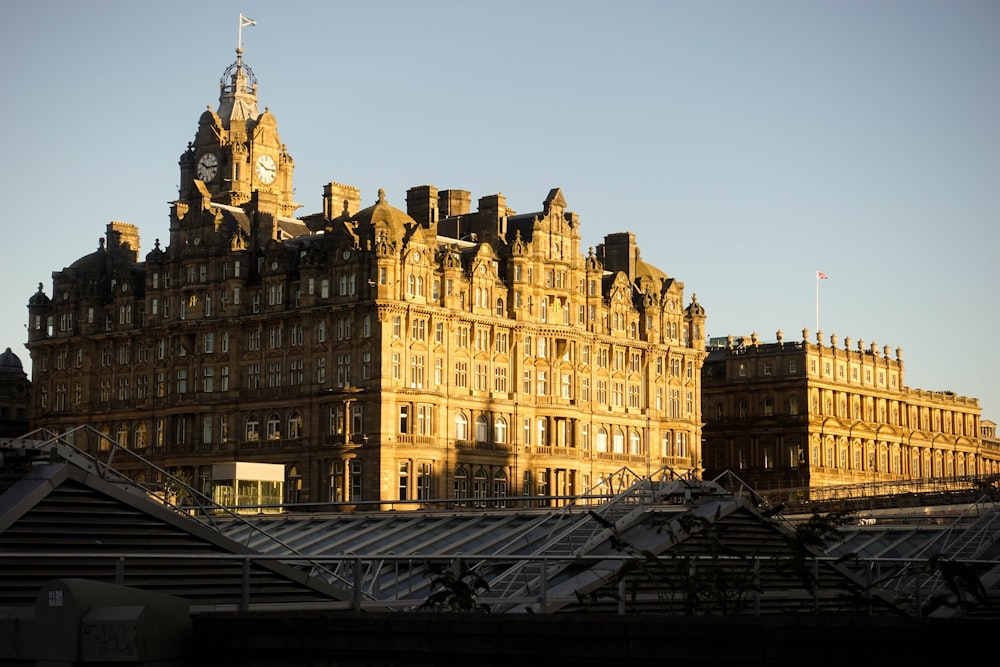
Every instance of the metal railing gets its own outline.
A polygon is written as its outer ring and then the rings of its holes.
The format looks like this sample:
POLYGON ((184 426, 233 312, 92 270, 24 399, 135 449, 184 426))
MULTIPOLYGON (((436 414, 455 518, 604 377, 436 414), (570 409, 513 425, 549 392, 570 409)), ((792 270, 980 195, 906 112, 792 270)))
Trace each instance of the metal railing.
MULTIPOLYGON (((86 559, 92 577, 123 585, 135 585, 137 573, 146 573, 148 561, 171 562, 178 568, 188 560, 192 567, 202 567, 210 561, 231 563, 242 572, 240 602, 221 604, 215 601, 191 602, 191 613, 277 609, 311 609, 337 611, 421 611, 435 589, 435 577, 446 567, 460 572, 462 565, 475 560, 475 567, 464 571, 475 572, 477 568, 500 570, 524 561, 540 572, 559 572, 570 566, 598 566, 619 571, 637 558, 625 553, 592 555, 530 555, 508 556, 435 553, 416 555, 371 554, 360 555, 312 556, 281 554, 222 554, 134 553, 100 554, 66 551, 59 554, 69 562, 86 559), (300 601, 261 601, 255 598, 251 566, 272 562, 350 573, 350 577, 341 579, 346 599, 300 601), (382 582, 382 596, 370 595, 365 589, 371 587, 367 579, 377 574, 388 580, 399 572, 415 575, 401 578, 400 586, 382 582), (102 563, 107 567, 107 577, 94 574, 102 563)), ((938 590, 926 578, 927 559, 894 557, 856 557, 851 560, 856 584, 865 600, 887 602, 912 615, 919 615, 923 604, 938 590), (909 585, 892 586, 895 581, 909 585)), ((529 610, 539 614, 567 605, 584 605, 577 591, 554 591, 551 579, 543 577, 534 589, 499 590, 492 588, 476 596, 476 602, 498 612, 519 613, 529 610)), ((750 602, 745 608, 750 615, 761 615, 760 601, 770 598, 807 602, 812 598, 832 599, 845 593, 841 586, 820 590, 815 586, 762 590, 754 584, 744 591, 750 602)), ((763 571, 768 564, 776 568, 787 567, 788 556, 723 556, 718 555, 684 556, 684 564, 694 572, 700 568, 724 566, 727 561, 740 570, 763 571)), ((25 564, 52 557, 52 552, 10 551, 0 553, 0 567, 7 571, 20 571, 25 564)), ((815 571, 822 565, 842 567, 844 557, 816 556, 804 560, 802 569, 815 571)), ((619 605, 619 613, 642 605, 655 614, 660 597, 630 597, 628 607, 619 605)), ((949 561, 967 568, 996 569, 1000 565, 993 559, 962 559, 949 561)), ((666 563, 673 557, 666 553, 659 558, 666 563)))

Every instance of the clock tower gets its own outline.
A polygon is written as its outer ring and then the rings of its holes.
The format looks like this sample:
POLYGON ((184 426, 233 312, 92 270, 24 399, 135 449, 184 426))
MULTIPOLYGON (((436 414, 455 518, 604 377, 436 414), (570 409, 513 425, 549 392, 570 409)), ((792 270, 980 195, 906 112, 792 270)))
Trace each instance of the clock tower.
POLYGON ((219 107, 215 112, 210 107, 200 116, 196 137, 179 159, 180 175, 179 208, 185 210, 193 206, 202 207, 207 197, 212 203, 227 206, 243 207, 252 201, 269 209, 268 213, 277 217, 291 217, 300 205, 293 202, 292 182, 294 162, 281 142, 274 115, 266 107, 262 113, 258 109, 256 76, 243 59, 243 48, 236 48, 236 61, 227 68, 220 81, 219 107))

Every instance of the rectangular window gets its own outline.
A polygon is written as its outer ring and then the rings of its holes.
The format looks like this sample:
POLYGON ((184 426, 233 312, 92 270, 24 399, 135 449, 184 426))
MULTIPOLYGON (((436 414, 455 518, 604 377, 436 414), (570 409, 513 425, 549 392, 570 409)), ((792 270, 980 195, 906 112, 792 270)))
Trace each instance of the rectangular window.
POLYGON ((267 374, 268 387, 281 387, 281 361, 273 361, 268 363, 268 376, 267 374))
POLYGON ((358 501, 362 500, 362 481, 363 465, 361 459, 352 459, 350 462, 350 497, 351 501, 358 501))
POLYGON ((424 367, 425 359, 423 355, 411 355, 410 374, 410 384, 411 388, 422 388, 424 384, 424 367))
POLYGON ((289 385, 295 386, 299 386, 303 384, 304 376, 304 361, 301 359, 293 359, 288 362, 289 385))
POLYGON ((427 500, 431 499, 432 475, 432 464, 429 462, 420 462, 417 467, 417 500, 427 500))
POLYGON ((504 366, 496 366, 494 374, 494 391, 506 393, 508 391, 507 374, 507 368, 504 366))
POLYGON ((269 346, 272 348, 282 348, 282 327, 280 326, 269 327, 269 346))
POLYGON ((348 353, 337 354, 336 363, 337 361, 337 385, 341 387, 346 387, 351 385, 351 355, 348 353))
POLYGON ((337 340, 350 340, 352 337, 352 328, 353 320, 350 318, 338 318, 337 323, 337 340))
POLYGON ((416 405, 416 414, 415 433, 418 435, 433 435, 433 407, 429 405, 416 405))
POLYGON ((410 433, 410 406, 406 404, 399 406, 399 427, 398 432, 401 434, 406 434, 410 433))
POLYGON ((398 469, 398 500, 409 500, 409 487, 410 465, 409 461, 400 461, 398 469))
POLYGON ((247 385, 248 389, 258 389, 260 386, 260 374, 261 372, 259 363, 247 364, 247 385))
POLYGON ((426 337, 426 320, 420 319, 414 319, 411 324, 411 339, 423 341, 426 337))

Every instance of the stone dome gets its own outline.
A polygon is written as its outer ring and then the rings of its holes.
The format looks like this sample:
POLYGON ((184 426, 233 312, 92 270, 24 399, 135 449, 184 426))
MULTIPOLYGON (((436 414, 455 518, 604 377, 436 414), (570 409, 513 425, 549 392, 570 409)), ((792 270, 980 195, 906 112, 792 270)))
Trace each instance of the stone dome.
POLYGON ((15 373, 21 375, 25 375, 22 363, 18 356, 12 352, 11 348, 7 347, 5 351, 0 356, 0 374, 4 374, 15 373))
POLYGON ((359 211, 351 219, 358 224, 359 229, 369 227, 388 232, 391 240, 398 240, 403 237, 405 230, 409 227, 417 225, 416 221, 405 212, 388 204, 385 198, 385 191, 380 188, 378 201, 374 205, 359 211))

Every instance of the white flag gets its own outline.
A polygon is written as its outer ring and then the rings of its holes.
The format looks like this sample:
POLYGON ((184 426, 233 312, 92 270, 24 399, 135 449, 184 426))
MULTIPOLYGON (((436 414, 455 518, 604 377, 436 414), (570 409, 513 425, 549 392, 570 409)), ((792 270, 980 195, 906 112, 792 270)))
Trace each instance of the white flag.
POLYGON ((246 27, 256 25, 256 21, 250 19, 241 14, 240 15, 240 27, 246 27))

